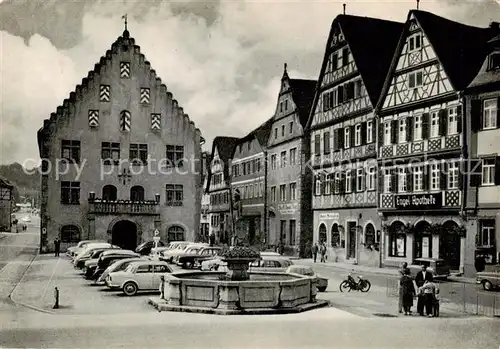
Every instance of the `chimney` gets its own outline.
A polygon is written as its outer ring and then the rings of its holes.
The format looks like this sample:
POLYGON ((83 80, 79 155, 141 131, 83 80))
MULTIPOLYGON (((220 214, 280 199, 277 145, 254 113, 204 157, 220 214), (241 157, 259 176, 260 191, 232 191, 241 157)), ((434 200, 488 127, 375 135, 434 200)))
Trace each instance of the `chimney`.
POLYGON ((489 27, 494 36, 500 34, 500 23, 498 22, 492 21, 491 23, 490 21, 489 27))

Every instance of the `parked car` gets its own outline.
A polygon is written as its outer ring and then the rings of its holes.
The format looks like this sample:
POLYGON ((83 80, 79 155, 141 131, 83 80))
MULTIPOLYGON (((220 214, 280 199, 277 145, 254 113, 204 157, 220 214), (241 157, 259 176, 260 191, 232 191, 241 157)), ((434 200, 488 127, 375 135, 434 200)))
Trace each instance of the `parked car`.
POLYGON ((145 261, 132 262, 124 271, 113 272, 108 275, 105 281, 108 288, 113 289, 121 289, 126 296, 134 296, 139 291, 153 290, 158 291, 161 283, 160 276, 166 273, 171 273, 172 271, 166 262, 159 261, 143 260, 145 261))
POLYGON ((83 250, 80 254, 76 256, 73 262, 74 263, 74 267, 80 269, 84 267, 84 263, 88 260, 92 258, 92 257, 95 252, 99 252, 107 249, 120 249, 120 247, 106 243, 101 243, 103 244, 89 244, 87 248, 83 250))
POLYGON ((82 240, 75 246, 74 246, 67 248, 66 253, 67 256, 72 257, 76 256, 80 252, 90 243, 93 243, 104 242, 106 241, 94 240, 82 240))
POLYGON ((317 283, 317 288, 319 292, 325 292, 328 286, 328 279, 319 275, 309 266, 295 265, 290 265, 286 270, 287 273, 293 273, 308 276, 316 277, 317 283))
POLYGON ((117 260, 132 258, 136 257, 140 257, 140 255, 130 250, 121 250, 123 251, 104 252, 98 260, 96 265, 89 276, 89 278, 93 280, 97 280, 100 276, 109 266, 111 264, 117 260))
POLYGON ((98 283, 105 282, 106 278, 110 273, 115 272, 121 271, 126 269, 130 263, 138 261, 147 260, 151 260, 150 257, 144 256, 140 256, 142 257, 136 257, 123 259, 114 261, 99 277, 96 282, 98 283))
POLYGON ((480 272, 476 273, 476 281, 477 283, 482 285, 484 290, 488 291, 492 291, 498 288, 500 288, 500 267, 496 270, 480 272))
POLYGON ((176 263, 183 268, 189 269, 198 266, 202 261, 211 259, 223 250, 219 247, 202 247, 198 249, 192 248, 191 250, 187 250, 185 253, 181 254, 176 257, 176 263))
POLYGON ((181 264, 178 264, 180 255, 181 256, 188 255, 198 255, 201 250, 201 249, 205 247, 204 245, 191 245, 185 249, 182 253, 179 253, 173 257, 173 263, 180 265, 181 264))
POLYGON ((261 259, 251 262, 250 265, 249 271, 260 272, 260 271, 265 272, 285 272, 287 268, 294 264, 288 257, 278 256, 261 256, 261 259))
MULTIPOLYGON (((221 263, 225 265, 222 261, 222 257, 218 255, 213 258, 208 260, 205 260, 200 263, 201 265, 200 269, 204 271, 217 270, 218 267, 221 263)), ((278 253, 274 252, 260 252, 260 256, 263 257, 278 257, 282 256, 278 253)))
POLYGON ((432 273, 434 279, 447 279, 450 274, 450 268, 446 261, 442 259, 430 258, 418 258, 413 261, 413 263, 407 267, 410 269, 411 275, 414 278, 421 269, 423 265, 427 266, 427 270, 432 273))
MULTIPOLYGON (((146 241, 138 246, 135 251, 135 252, 140 254, 141 255, 148 255, 151 253, 152 247, 153 249, 156 245, 156 242, 154 241, 146 241)), ((165 246, 164 242, 160 241, 158 241, 158 246, 165 246)))
MULTIPOLYGON (((162 252, 159 257, 160 260, 166 261, 170 263, 173 263, 173 259, 178 255, 184 253, 188 248, 193 247, 191 246, 196 247, 200 246, 200 243, 191 243, 184 245, 180 245, 172 249, 169 249, 162 252)), ((204 244, 204 246, 209 246, 206 244, 204 244)))

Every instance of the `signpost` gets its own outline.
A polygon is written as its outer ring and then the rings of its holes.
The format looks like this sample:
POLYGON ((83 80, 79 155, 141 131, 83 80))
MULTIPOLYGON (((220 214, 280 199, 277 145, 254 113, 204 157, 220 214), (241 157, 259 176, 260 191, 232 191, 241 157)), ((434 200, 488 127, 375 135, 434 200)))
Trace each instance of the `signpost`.
POLYGON ((156 259, 159 259, 158 247, 158 243, 160 240, 159 232, 158 229, 155 229, 154 234, 153 240, 155 243, 155 255, 156 259))

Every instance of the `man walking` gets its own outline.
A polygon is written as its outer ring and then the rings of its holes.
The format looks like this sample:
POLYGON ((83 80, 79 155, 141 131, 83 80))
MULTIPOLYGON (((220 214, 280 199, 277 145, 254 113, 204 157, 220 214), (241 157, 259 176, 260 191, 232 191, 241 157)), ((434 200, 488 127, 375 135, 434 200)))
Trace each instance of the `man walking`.
POLYGON ((312 252, 313 258, 314 263, 316 263, 318 251, 319 250, 317 242, 315 243, 314 244, 312 248, 312 252))
POLYGON ((58 237, 57 236, 55 240, 54 240, 55 256, 55 257, 59 257, 60 251, 60 243, 61 243, 58 237))
POLYGON ((326 262, 326 247, 324 243, 321 243, 320 248, 321 261, 322 263, 326 262))

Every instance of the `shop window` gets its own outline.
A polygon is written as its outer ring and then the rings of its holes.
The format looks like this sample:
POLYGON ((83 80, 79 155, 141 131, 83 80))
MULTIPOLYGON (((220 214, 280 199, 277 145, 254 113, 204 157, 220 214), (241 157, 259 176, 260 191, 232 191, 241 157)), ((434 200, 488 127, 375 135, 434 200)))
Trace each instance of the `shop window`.
POLYGON ((403 230, 404 228, 403 223, 397 222, 391 226, 389 233, 389 249, 388 253, 390 257, 406 257, 407 237, 403 230))
POLYGON ((327 238, 326 231, 326 226, 323 224, 321 224, 319 228, 319 242, 326 242, 327 238))

